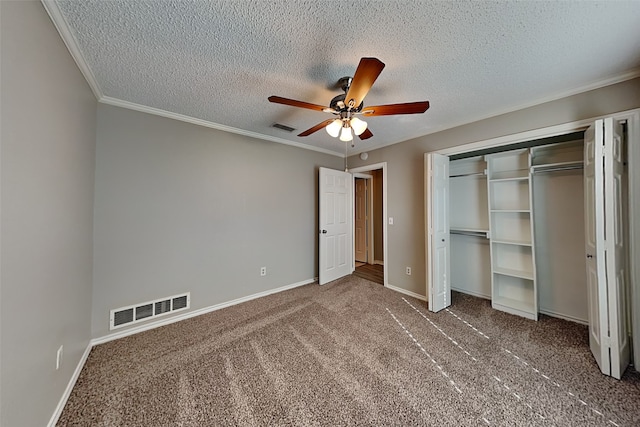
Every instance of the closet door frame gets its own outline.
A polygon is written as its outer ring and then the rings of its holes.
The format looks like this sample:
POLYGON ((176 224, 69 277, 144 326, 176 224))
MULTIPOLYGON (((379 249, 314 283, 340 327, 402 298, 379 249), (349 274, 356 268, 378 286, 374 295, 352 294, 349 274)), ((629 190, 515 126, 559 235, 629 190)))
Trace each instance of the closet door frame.
MULTIPOLYGON (((586 130, 595 120, 610 117, 620 121, 626 121, 627 125, 628 196, 629 244, 628 259, 633 260, 640 258, 640 220, 635 219, 640 217, 640 108, 621 112, 594 117, 587 119, 543 128, 465 144, 432 152, 449 156, 490 148, 503 146, 538 139, 562 135, 573 132, 586 130)), ((636 359, 635 364, 637 370, 640 365, 640 314, 640 263, 629 262, 629 272, 631 315, 629 322, 632 326, 633 348, 636 359)), ((425 242, 427 241, 429 230, 425 228, 425 242)), ((426 295, 429 295, 428 283, 425 283, 426 295)), ((429 266, 432 261, 427 257, 425 265, 429 266)), ((426 173, 425 175, 425 191, 426 187, 426 173)), ((431 213, 425 212, 425 217, 431 213)), ((429 206, 425 203, 426 210, 429 206)), ((427 271, 427 277, 431 273, 427 271)))

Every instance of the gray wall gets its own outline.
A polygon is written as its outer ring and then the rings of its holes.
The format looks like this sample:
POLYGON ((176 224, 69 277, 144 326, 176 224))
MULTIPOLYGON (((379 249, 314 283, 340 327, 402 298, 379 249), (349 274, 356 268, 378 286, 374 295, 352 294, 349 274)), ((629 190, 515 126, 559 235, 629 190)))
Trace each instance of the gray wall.
POLYGON ((0 3, 1 27, 1 185, 2 202, 0 275, 1 287, 1 426, 13 427, 47 425, 89 341, 91 316, 92 236, 96 109, 96 100, 61 40, 40 2, 2 2, 0 3), (56 350, 64 344, 63 365, 55 371, 56 350))
POLYGON ((345 161, 337 157, 243 136, 101 104, 98 108, 94 254, 93 337, 108 335, 109 310, 183 292, 191 291, 191 309, 201 308, 317 277, 317 250, 318 170, 320 166, 340 169, 345 161), (267 277, 259 277, 260 266, 267 266, 267 277))
MULTIPOLYGON (((640 107, 640 78, 624 82, 510 113, 407 141, 370 152, 367 161, 362 161, 356 154, 347 159, 351 169, 387 161, 388 216, 394 217, 394 225, 388 225, 388 259, 384 263, 389 272, 389 284, 423 295, 426 294, 425 273, 424 208, 424 153, 436 150, 575 121, 640 107), (405 275, 405 266, 413 266, 413 276, 405 275)), ((432 100, 432 108, 437 108, 437 102, 432 100)))

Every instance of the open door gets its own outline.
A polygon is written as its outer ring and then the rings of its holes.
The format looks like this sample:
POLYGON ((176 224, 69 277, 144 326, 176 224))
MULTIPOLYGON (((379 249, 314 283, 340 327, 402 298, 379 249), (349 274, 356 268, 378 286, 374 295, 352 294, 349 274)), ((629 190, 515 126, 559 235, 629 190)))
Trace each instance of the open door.
POLYGON ((450 277, 450 267, 449 218, 449 157, 435 153, 428 153, 425 158, 426 168, 427 238, 427 287, 428 307, 430 311, 437 312, 449 306, 451 302, 450 277))
POLYGON ((620 379, 629 362, 630 356, 630 346, 626 321, 626 278, 624 258, 624 239, 622 213, 623 144, 621 126, 611 118, 595 121, 585 133, 584 179, 585 195, 585 243, 589 308, 589 337, 590 347, 599 367, 604 374, 620 379))
POLYGON ((353 221, 351 207, 351 201, 353 197, 352 188, 352 177, 350 173, 320 167, 319 180, 319 226, 320 230, 319 247, 319 284, 322 285, 352 273, 353 269, 352 255, 353 251, 352 240, 352 225, 353 221))

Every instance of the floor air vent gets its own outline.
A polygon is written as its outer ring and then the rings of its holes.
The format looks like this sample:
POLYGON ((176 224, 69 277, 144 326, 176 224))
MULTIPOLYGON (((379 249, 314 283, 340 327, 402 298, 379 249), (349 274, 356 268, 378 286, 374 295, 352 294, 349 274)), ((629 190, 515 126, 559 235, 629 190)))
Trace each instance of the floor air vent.
POLYGON ((190 292, 185 294, 177 295, 152 301, 130 306, 118 308, 110 311, 110 328, 111 330, 167 314, 190 308, 190 292))

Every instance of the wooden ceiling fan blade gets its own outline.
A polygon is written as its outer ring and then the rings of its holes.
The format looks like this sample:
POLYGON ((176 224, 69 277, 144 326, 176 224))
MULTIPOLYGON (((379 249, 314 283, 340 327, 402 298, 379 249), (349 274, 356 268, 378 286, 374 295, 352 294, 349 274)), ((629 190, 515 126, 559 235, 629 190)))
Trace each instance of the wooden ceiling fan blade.
POLYGON ((373 135, 373 134, 367 127, 363 133, 359 135, 359 137, 361 140, 365 140, 372 137, 373 135))
POLYGON ((348 107, 350 104, 352 108, 356 108, 360 105, 375 81, 385 66, 386 65, 376 58, 366 58, 361 58, 350 86, 345 98, 345 103, 348 107))
POLYGON ((278 96, 270 96, 268 99, 270 102, 275 103, 297 107, 309 109, 319 111, 329 112, 333 112, 333 110, 327 107, 319 105, 291 99, 278 96))
POLYGON ((385 115, 408 114, 415 114, 424 113, 429 107, 429 101, 423 101, 421 102, 416 102, 395 104, 391 104, 376 106, 367 106, 362 110, 362 114, 366 116, 380 116, 385 115))
POLYGON ((297 135, 300 137, 304 137, 310 135, 323 128, 335 120, 335 118, 333 118, 324 121, 314 126, 299 134, 297 135))

